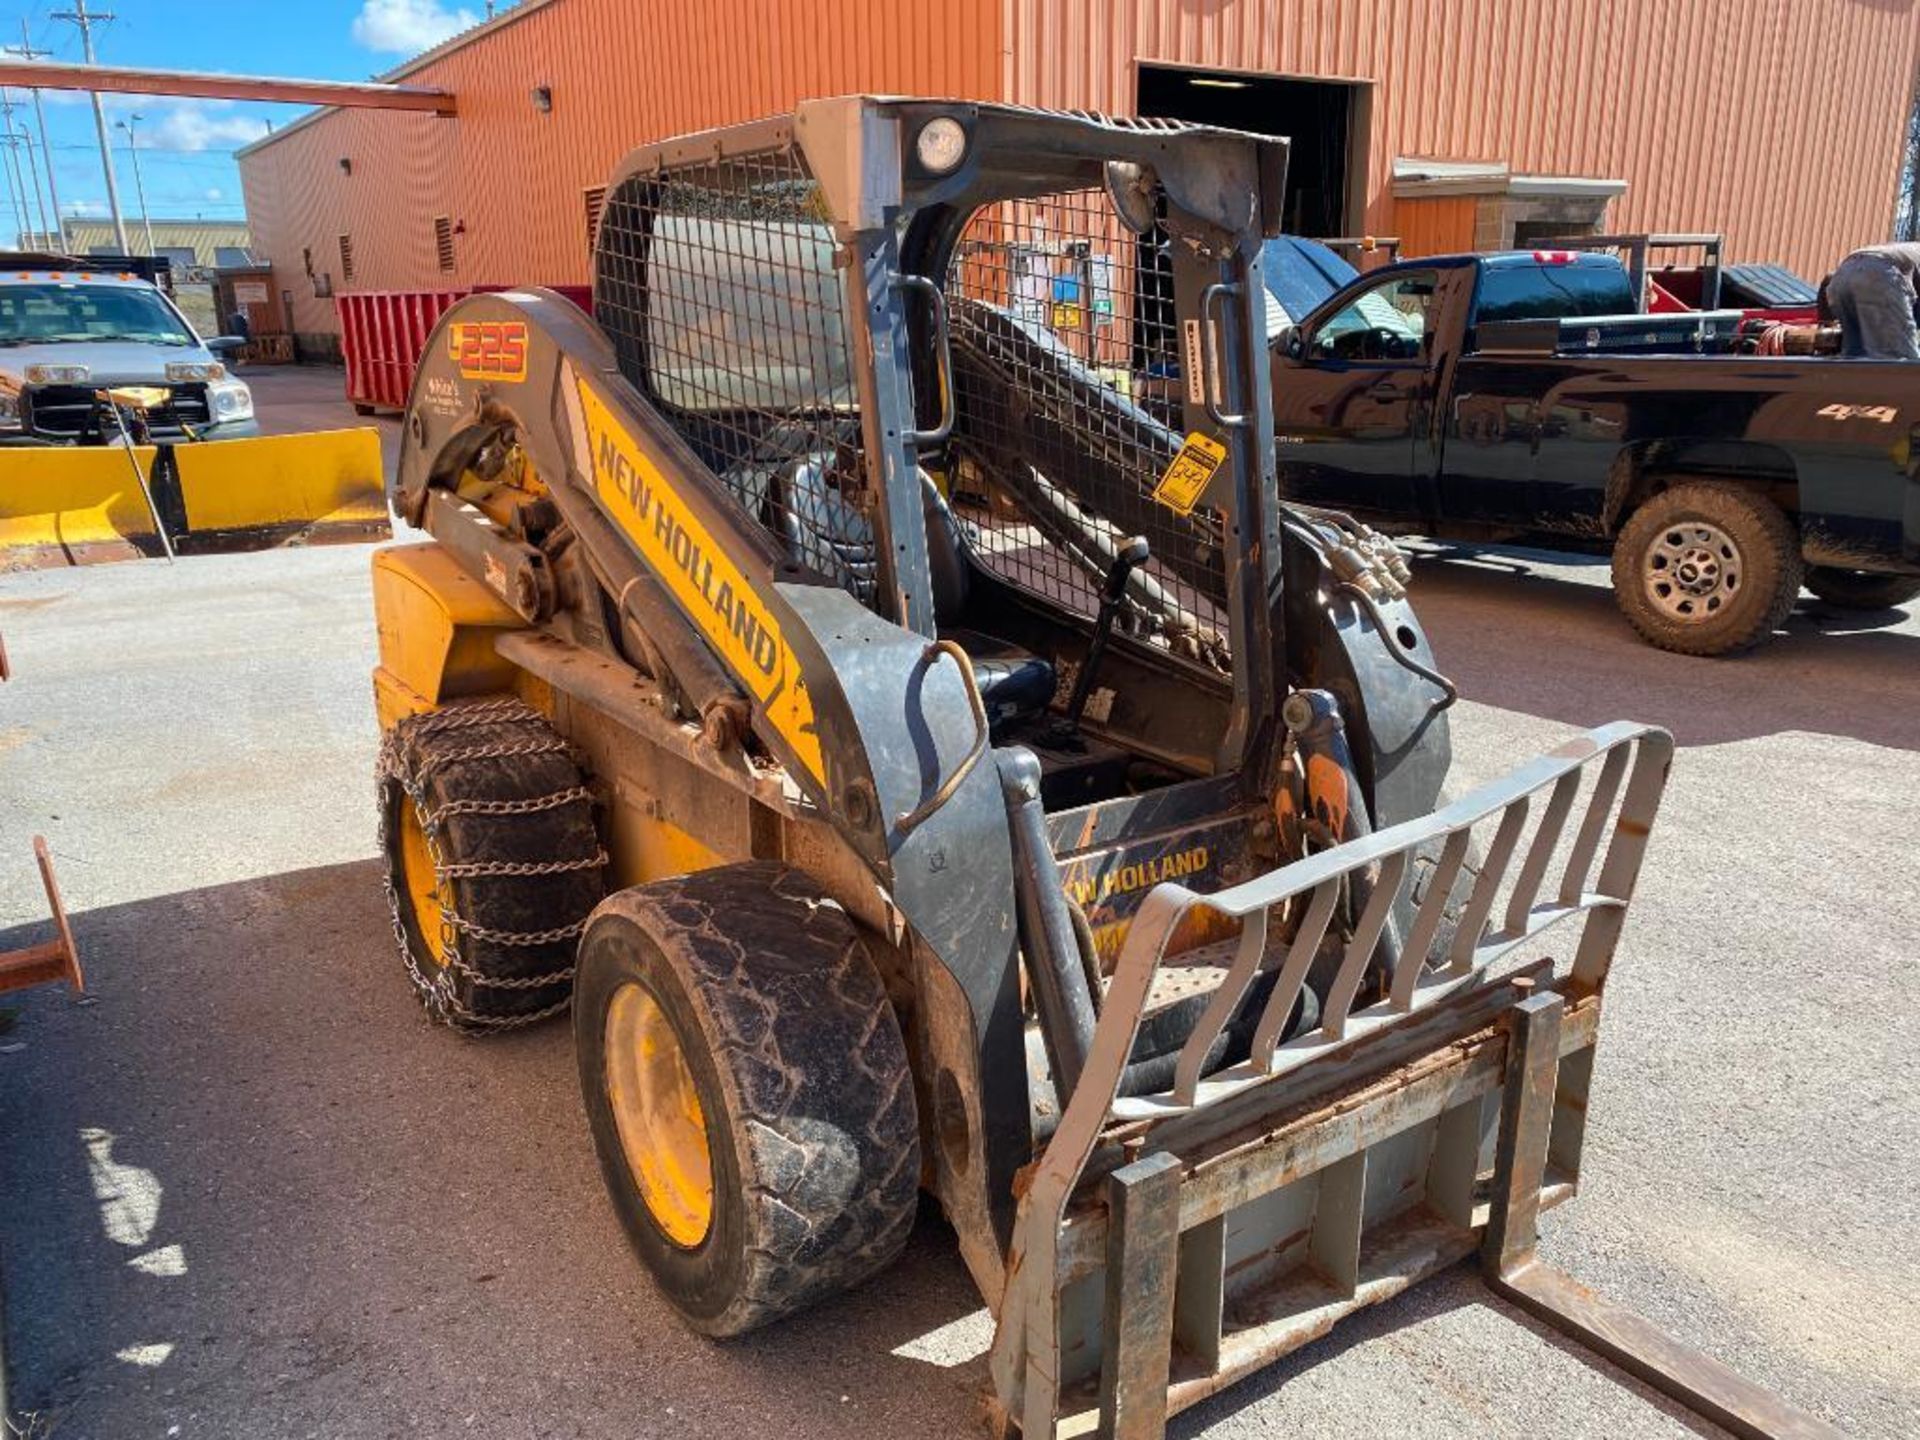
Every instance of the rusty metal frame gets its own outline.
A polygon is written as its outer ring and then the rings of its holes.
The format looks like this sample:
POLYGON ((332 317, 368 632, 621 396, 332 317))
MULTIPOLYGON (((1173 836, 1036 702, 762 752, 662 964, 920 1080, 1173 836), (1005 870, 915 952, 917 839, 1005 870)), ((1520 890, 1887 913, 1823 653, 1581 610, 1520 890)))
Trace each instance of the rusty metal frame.
MULTIPOLYGON (((1023 1198, 992 1359, 998 1406, 1029 1437, 1055 1434, 1069 1387, 1063 1325, 1076 1325, 1066 1293, 1106 1268, 1101 1329, 1141 1314, 1161 1329, 1157 1273, 1178 1268, 1181 1301, 1169 1322, 1200 1371, 1179 1375, 1149 1403, 1119 1378, 1103 1384, 1097 1420, 1108 1433, 1158 1434, 1167 1415, 1315 1337, 1344 1315, 1474 1252, 1487 1207, 1475 1203, 1487 1110, 1502 1081, 1494 1021, 1523 989, 1496 982, 1500 964, 1547 929, 1578 917, 1582 931, 1564 982, 1540 962, 1522 976, 1525 986, 1561 984, 1580 1000, 1567 1076, 1583 1093, 1548 1109, 1569 1115, 1556 1140, 1570 1171, 1577 1166, 1579 1120, 1602 989, 1657 812, 1674 746, 1666 731, 1621 722, 1580 736, 1444 809, 1206 896, 1166 883, 1148 895, 1133 923, 1105 997, 1087 1066, 1023 1198), (1119 1095, 1141 1017, 1172 936, 1196 907, 1242 922, 1220 989, 1181 1052, 1170 1089, 1141 1097, 1119 1095), (1310 1187, 1298 1262, 1327 1293, 1290 1316, 1226 1335, 1226 1216, 1291 1187, 1310 1187), (1354 876, 1373 881, 1312 1029, 1287 1041, 1282 1030, 1354 876), (1355 1004, 1415 851, 1438 845, 1439 860, 1383 995, 1355 1004), (1406 1165, 1405 1136, 1437 1159, 1419 1161, 1421 1193, 1434 1222, 1405 1223, 1389 1242, 1362 1232, 1389 1230, 1367 1176, 1370 1158, 1382 1173, 1406 1165), (1278 972, 1244 1060, 1208 1075, 1204 1061, 1260 974, 1278 972), (1177 1186, 1128 1166, 1112 1173, 1105 1207, 1078 1193, 1097 1153, 1119 1140, 1128 1156, 1177 1155, 1183 1174, 1177 1186), (1429 956, 1477 829, 1492 834, 1451 945, 1429 956), (1115 1233, 1132 1214, 1147 1232, 1169 1234, 1180 1261, 1115 1233), (1107 1237, 1106 1265, 1088 1265, 1088 1232, 1098 1225, 1107 1237), (1238 1148, 1206 1132, 1211 1118, 1247 1138, 1238 1148), (1334 1090, 1333 1109, 1301 1105, 1334 1090), (1545 800, 1524 845, 1536 796, 1545 800)), ((1573 1192, 1571 1173, 1557 1174, 1543 1203, 1553 1203, 1573 1192)))
POLYGON ((43 836, 34 836, 33 847, 56 933, 51 941, 0 953, 0 993, 65 980, 76 993, 85 993, 84 973, 55 875, 49 849, 43 836))

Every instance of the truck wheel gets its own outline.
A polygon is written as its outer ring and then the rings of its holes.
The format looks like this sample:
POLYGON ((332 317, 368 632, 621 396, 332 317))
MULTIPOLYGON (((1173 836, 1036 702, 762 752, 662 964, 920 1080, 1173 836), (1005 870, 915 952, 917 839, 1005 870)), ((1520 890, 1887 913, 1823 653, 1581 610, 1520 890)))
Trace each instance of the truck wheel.
POLYGON ((905 1047, 882 983, 852 924, 804 875, 776 863, 758 862, 722 867, 619 891, 602 902, 588 923, 580 950, 574 1021, 581 1087, 605 1182, 634 1249, 666 1296, 694 1329, 716 1337, 741 1334, 856 1284, 894 1260, 908 1238, 916 1209, 920 1162, 916 1109, 905 1047))
POLYGON ((587 917, 603 895, 605 857, 595 831, 591 797, 570 748, 539 714, 515 699, 457 704, 399 721, 385 737, 379 757, 379 801, 387 893, 400 954, 416 991, 432 1016, 457 1028, 488 1032, 530 1023, 565 1009, 571 997, 574 949, 587 917))
POLYGON ((1613 552, 1612 577, 1617 603, 1640 635, 1659 648, 1690 655, 1715 656, 1744 650, 1768 638, 1790 612, 1799 592, 1803 568, 1796 531, 1786 516, 1765 497, 1736 486, 1691 481, 1654 495, 1632 514, 1620 532, 1613 552))
POLYGON ((1808 566, 1802 583, 1818 598, 1842 610, 1881 611, 1904 605, 1920 597, 1920 579, 1910 575, 1881 574, 1822 566, 1808 566))

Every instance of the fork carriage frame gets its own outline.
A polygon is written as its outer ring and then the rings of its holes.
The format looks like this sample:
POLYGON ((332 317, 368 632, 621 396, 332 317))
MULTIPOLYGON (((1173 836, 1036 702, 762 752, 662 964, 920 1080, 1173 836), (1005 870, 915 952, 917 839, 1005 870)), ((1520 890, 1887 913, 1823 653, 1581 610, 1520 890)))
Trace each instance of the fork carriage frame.
POLYGON ((1208 896, 1163 883, 1143 903, 1112 978, 1086 1068, 1023 1198, 992 1357, 998 1421, 1009 1434, 1158 1436, 1167 1417, 1323 1334, 1341 1318, 1478 1252, 1495 1289, 1722 1426, 1750 1436, 1837 1434, 1546 1267, 1533 1253, 1538 1215, 1576 1192, 1603 991, 1674 752, 1666 731, 1621 722, 1582 735, 1446 808, 1208 896), (1120 1082, 1154 975, 1183 916, 1199 906, 1243 922, 1227 978, 1181 1055, 1171 1087, 1153 1096, 1121 1097, 1120 1082), (1352 1004, 1396 885, 1417 848, 1441 842, 1439 867, 1384 995, 1357 1009, 1352 1004), (1276 1044, 1347 879, 1368 872, 1379 879, 1344 951, 1318 1025, 1276 1044), (1203 1079, 1200 1063, 1258 972, 1280 969, 1245 1061, 1203 1079), (1428 957, 1451 884, 1477 831, 1492 837, 1451 946, 1428 957), (1582 921, 1570 967, 1515 953, 1570 918, 1582 921), (1290 939, 1269 947, 1269 915, 1296 919, 1290 939))

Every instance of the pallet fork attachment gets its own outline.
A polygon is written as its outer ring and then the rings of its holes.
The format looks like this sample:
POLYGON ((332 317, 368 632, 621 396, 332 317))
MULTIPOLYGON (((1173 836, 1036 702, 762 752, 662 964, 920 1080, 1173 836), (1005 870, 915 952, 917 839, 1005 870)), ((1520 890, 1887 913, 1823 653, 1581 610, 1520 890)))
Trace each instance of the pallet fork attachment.
POLYGON ((1538 1203, 1545 1177, 1559 1058, 1559 1037, 1565 1006, 1561 995, 1546 993, 1525 998, 1507 1013, 1508 1057, 1490 1216, 1479 1261, 1487 1284, 1498 1295, 1667 1396, 1681 1406, 1744 1440, 1843 1440, 1843 1432, 1789 1404, 1714 1359, 1679 1342, 1641 1316, 1593 1292, 1536 1255, 1538 1203))
POLYGON ((84 973, 55 875, 49 849, 44 837, 34 836, 33 847, 55 930, 54 938, 38 944, 0 953, 0 993, 63 980, 79 995, 85 992, 84 973))
POLYGON ((1023 1197, 992 1356, 997 1415, 1004 1434, 1159 1437, 1169 1416, 1327 1333, 1342 1318, 1479 1253, 1491 1287, 1737 1435, 1785 1439, 1837 1433, 1579 1287, 1534 1255, 1537 1216, 1575 1193, 1604 984, 1667 776, 1673 741, 1661 730, 1619 723, 1585 734, 1443 809, 1204 897, 1171 883, 1157 886, 1137 915, 1107 990, 1088 1063, 1023 1197), (1214 1011, 1197 1023, 1165 1091, 1122 1095, 1124 1067, 1145 1004, 1176 928, 1198 906, 1241 922, 1214 1011), (1371 893, 1344 946, 1317 1024, 1287 1039, 1282 1029, 1341 903, 1371 893), (1393 974, 1369 978, 1368 967, 1393 895, 1421 856, 1435 867, 1393 974), (1258 975, 1278 970, 1245 1059, 1209 1073, 1203 1061, 1258 975), (1568 918, 1583 922, 1571 964, 1557 969, 1533 941, 1568 918), (1448 940, 1442 921, 1476 840, 1486 847, 1448 940))

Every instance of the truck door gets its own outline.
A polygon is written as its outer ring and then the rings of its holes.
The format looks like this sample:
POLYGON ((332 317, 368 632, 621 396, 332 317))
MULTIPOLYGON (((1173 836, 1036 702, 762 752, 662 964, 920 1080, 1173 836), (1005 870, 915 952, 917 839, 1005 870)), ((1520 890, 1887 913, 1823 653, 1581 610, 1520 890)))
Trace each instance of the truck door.
POLYGON ((1439 272, 1397 269, 1371 283, 1359 282, 1295 331, 1274 360, 1273 389, 1281 491, 1287 498, 1414 520, 1420 515, 1415 477, 1416 441, 1425 435, 1431 388, 1432 318, 1439 272))

